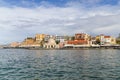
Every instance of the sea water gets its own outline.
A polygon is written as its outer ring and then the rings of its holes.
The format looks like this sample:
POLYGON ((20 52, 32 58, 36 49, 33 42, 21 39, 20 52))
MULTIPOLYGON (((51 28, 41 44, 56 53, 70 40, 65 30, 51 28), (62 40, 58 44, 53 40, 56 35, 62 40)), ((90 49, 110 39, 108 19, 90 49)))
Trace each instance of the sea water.
POLYGON ((0 49, 0 80, 120 80, 120 50, 110 49, 106 49, 102 50, 98 49, 94 50, 36 50, 18 49, 0 49))

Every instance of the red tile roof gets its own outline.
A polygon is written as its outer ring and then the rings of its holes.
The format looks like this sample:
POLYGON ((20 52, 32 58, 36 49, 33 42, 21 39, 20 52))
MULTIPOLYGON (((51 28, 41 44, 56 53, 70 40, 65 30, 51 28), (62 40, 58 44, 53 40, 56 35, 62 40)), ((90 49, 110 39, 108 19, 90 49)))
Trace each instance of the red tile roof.
POLYGON ((72 44, 76 45, 83 44, 87 44, 89 43, 85 40, 75 40, 73 41, 68 41, 67 44, 72 44))
POLYGON ((110 38, 110 36, 104 36, 104 38, 110 38))

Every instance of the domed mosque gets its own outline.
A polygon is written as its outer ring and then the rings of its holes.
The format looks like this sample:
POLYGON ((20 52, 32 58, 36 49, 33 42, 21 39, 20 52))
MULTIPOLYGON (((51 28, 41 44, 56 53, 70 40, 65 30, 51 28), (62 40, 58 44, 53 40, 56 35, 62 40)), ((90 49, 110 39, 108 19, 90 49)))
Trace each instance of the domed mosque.
POLYGON ((52 48, 56 48, 56 42, 55 41, 51 36, 47 43, 44 44, 44 48, 51 49, 52 48))

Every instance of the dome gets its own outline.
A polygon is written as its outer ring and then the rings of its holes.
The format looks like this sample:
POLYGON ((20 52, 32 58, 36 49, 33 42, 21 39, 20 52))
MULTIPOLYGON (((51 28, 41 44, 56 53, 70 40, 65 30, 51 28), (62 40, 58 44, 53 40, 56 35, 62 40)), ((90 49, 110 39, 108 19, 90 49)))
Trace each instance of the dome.
POLYGON ((51 44, 56 44, 55 40, 51 38, 51 39, 48 40, 48 43, 51 44))

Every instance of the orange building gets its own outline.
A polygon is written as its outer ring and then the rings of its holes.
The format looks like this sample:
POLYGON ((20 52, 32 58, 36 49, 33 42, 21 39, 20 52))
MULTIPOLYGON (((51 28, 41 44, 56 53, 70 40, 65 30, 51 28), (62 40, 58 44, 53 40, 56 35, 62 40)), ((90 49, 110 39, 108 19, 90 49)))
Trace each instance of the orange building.
POLYGON ((68 41, 67 44, 68 44, 81 45, 87 44, 89 43, 85 40, 76 40, 72 41, 68 41))
POLYGON ((89 35, 85 33, 79 33, 75 34, 75 40, 89 40, 90 39, 90 35, 89 35))
POLYGON ((85 45, 89 44, 90 36, 88 34, 82 33, 78 33, 76 34, 75 35, 75 40, 67 41, 67 44, 80 45, 85 45))

